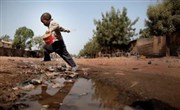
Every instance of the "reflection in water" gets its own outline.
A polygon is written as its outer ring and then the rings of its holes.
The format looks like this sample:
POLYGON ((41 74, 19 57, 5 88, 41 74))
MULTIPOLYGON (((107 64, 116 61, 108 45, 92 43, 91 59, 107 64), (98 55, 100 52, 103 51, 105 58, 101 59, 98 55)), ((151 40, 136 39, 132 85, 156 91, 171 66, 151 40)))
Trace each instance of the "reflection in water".
POLYGON ((61 88, 50 88, 47 86, 40 86, 38 87, 34 90, 30 92, 24 97, 22 99, 19 103, 24 103, 28 105, 28 108, 22 110, 177 110, 169 105, 157 100, 139 101, 135 102, 129 106, 123 105, 125 104, 124 102, 128 99, 137 98, 135 97, 129 97, 123 92, 125 91, 120 91, 114 87, 105 83, 101 81, 92 79, 88 80, 83 78, 79 78, 76 82, 66 83, 64 82, 66 82, 63 78, 63 80, 59 79, 55 79, 55 81, 59 83, 63 83, 65 85, 61 88), (124 108, 128 108, 129 109, 124 109, 124 108))
POLYGON ((83 78, 79 79, 78 80, 74 85, 71 90, 68 96, 67 96, 63 102, 63 104, 60 109, 61 110, 119 110, 119 106, 120 106, 117 100, 116 99, 118 95, 118 90, 109 85, 104 84, 104 83, 97 80, 93 80, 93 79, 90 80, 82 79, 83 78))
POLYGON ((79 78, 76 82, 72 83, 67 83, 63 82, 64 86, 60 89, 50 88, 47 86, 40 86, 36 89, 28 93, 29 98, 28 96, 24 97, 23 101, 25 101, 24 103, 28 104, 29 106, 27 110, 54 110, 118 110, 124 106, 124 105, 119 103, 119 101, 117 101, 117 96, 119 95, 119 91, 115 88, 110 85, 106 84, 105 83, 98 80, 91 79, 89 80, 83 78, 79 78))
POLYGON ((64 86, 61 88, 54 88, 46 86, 45 85, 39 86, 34 90, 30 92, 26 93, 29 95, 27 95, 21 99, 22 100, 17 103, 23 103, 21 102, 28 104, 29 106, 30 107, 24 110, 58 110, 60 107, 64 99, 68 94, 72 87, 74 83, 75 82, 69 82, 71 83, 65 82, 63 82, 64 86))
POLYGON ((56 109, 57 109, 59 108, 61 103, 62 103, 64 99, 67 95, 71 89, 71 88, 73 84, 66 84, 63 88, 59 89, 56 93, 52 95, 47 92, 47 86, 42 86, 42 93, 40 94, 41 98, 37 101, 42 105, 47 105, 47 108, 51 108, 50 110, 52 110, 52 108, 56 109))
POLYGON ((92 97, 92 100, 96 100, 100 102, 100 106, 107 109, 112 110, 115 108, 118 108, 119 105, 117 101, 117 98, 119 91, 115 88, 111 86, 106 84, 105 86, 105 83, 97 80, 92 80, 93 86, 92 86, 94 90, 94 93, 92 97))

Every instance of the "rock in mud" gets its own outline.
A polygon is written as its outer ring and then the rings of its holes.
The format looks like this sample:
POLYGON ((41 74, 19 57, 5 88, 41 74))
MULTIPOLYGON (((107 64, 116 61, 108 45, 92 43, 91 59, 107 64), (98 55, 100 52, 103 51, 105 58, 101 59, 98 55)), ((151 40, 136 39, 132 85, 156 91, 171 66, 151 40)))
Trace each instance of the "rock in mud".
POLYGON ((32 79, 30 83, 34 85, 37 85, 42 84, 42 80, 34 79, 32 79))
POLYGON ((53 88, 60 88, 64 86, 63 84, 56 83, 51 86, 53 88))
POLYGON ((34 89, 36 87, 32 84, 27 85, 22 87, 20 87, 20 89, 28 91, 34 89))

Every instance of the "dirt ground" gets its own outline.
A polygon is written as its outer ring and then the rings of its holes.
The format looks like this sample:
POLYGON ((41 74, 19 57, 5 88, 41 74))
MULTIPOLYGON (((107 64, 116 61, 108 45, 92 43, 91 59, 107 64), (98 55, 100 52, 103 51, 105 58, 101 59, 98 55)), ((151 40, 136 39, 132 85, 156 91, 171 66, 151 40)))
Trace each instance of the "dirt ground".
MULTIPOLYGON (((92 78, 103 81, 103 82, 115 87, 119 89, 120 93, 126 94, 126 100, 123 100, 123 103, 129 104, 133 104, 133 102, 142 101, 158 101, 158 105, 161 101, 161 103, 180 109, 180 59, 172 57, 168 58, 167 57, 161 58, 154 58, 152 59, 143 57, 138 59, 135 57, 131 57, 127 58, 123 57, 116 58, 107 58, 85 59, 75 59, 75 60, 79 66, 79 69, 86 68, 87 70, 85 77, 92 78)), ((61 59, 57 60, 53 60, 49 62, 41 62, 39 58, 31 58, 9 57, 2 57, 1 55, 0 60, 0 107, 5 105, 9 105, 22 95, 19 91, 14 88, 17 84, 25 80, 31 79, 35 77, 40 73, 44 73, 43 68, 48 65, 52 64, 53 65, 58 65, 64 61, 61 59), (24 65, 27 61, 37 65, 39 65, 35 67, 33 66, 31 67, 24 65)), ((118 101, 122 101, 120 96, 118 101)))

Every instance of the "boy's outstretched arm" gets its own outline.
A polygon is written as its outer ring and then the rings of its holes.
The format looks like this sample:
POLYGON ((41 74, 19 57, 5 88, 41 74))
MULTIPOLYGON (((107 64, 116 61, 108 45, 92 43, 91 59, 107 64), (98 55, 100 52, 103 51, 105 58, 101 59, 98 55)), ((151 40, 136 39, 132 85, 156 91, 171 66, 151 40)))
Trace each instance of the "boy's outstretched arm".
POLYGON ((52 22, 49 27, 49 30, 50 32, 58 30, 62 32, 68 32, 69 34, 70 30, 67 30, 60 26, 59 25, 58 23, 54 22, 52 22))
POLYGON ((62 27, 59 27, 59 29, 61 32, 65 32, 69 33, 70 31, 71 30, 67 30, 62 27))

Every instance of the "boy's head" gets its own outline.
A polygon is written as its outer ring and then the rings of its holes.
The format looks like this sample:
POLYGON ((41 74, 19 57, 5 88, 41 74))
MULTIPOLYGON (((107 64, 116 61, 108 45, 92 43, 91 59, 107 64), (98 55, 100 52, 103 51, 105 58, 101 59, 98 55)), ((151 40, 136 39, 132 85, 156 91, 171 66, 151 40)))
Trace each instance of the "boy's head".
POLYGON ((49 26, 50 23, 52 19, 51 16, 51 14, 47 12, 46 12, 42 14, 41 17, 41 21, 45 26, 49 26))

